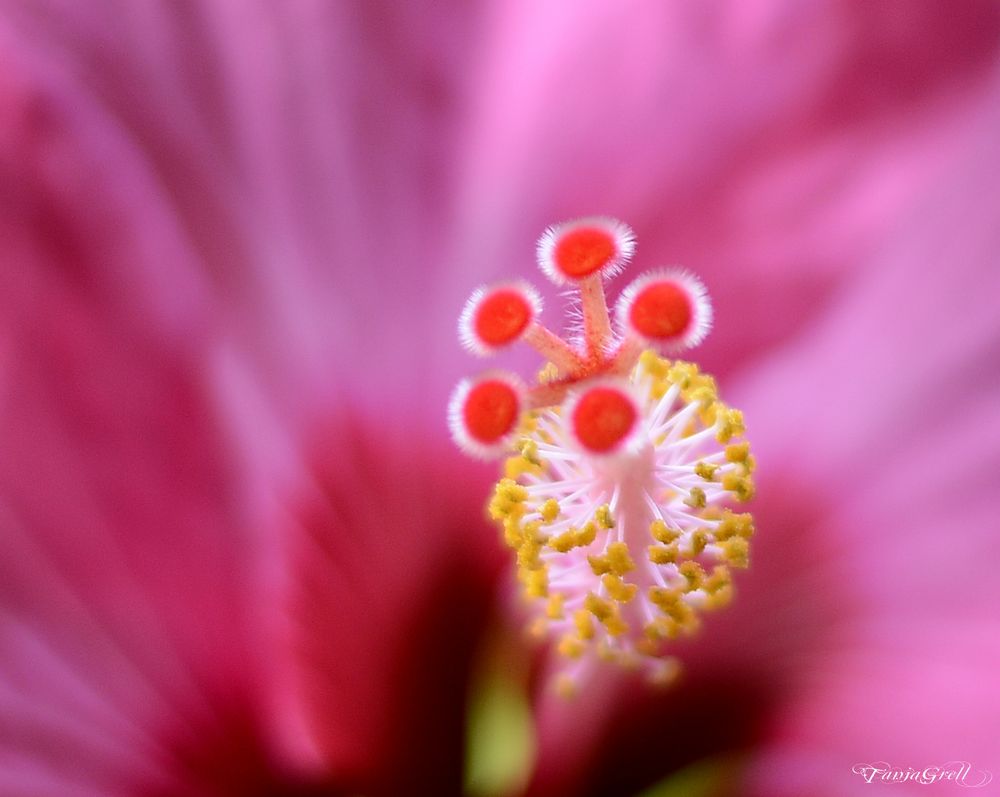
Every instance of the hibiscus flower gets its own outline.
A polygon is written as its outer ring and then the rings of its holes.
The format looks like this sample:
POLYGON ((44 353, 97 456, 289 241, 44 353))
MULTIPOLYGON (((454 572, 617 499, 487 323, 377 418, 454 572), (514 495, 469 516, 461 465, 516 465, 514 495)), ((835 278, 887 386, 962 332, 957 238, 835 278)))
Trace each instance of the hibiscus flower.
POLYGON ((80 3, 5 0, 0 6, 0 228, 5 257, 0 328, 0 793, 15 795, 451 794, 461 792, 465 698, 474 654, 509 580, 506 557, 481 511, 494 473, 451 450, 444 414, 449 389, 469 367, 455 337, 455 315, 472 287, 504 277, 534 278, 533 243, 546 224, 600 211, 634 226, 644 262, 680 262, 701 274, 714 299, 717 324, 698 357, 746 417, 760 467, 754 560, 734 599, 682 652, 687 679, 657 698, 613 672, 571 704, 537 693, 538 752, 528 791, 535 794, 629 794, 700 759, 726 776, 714 786, 752 794, 857 793, 856 763, 881 760, 917 768, 962 759, 994 772, 999 697, 987 669, 998 653, 990 634, 1000 599, 990 575, 997 446, 997 313, 996 63, 1000 18, 992 2, 780 3, 558 7, 503 3, 426 7, 365 3, 80 3))

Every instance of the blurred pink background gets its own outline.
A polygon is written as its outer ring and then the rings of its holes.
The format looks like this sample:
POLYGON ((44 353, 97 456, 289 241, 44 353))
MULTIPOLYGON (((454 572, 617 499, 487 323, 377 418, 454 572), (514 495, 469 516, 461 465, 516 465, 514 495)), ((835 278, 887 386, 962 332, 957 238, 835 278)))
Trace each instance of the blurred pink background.
MULTIPOLYGON (((547 224, 594 212, 623 218, 638 233, 637 270, 679 262, 702 276, 715 302, 717 326, 694 356, 745 414, 760 465, 755 558, 733 605, 682 651, 689 674, 675 690, 654 696, 614 672, 572 704, 556 700, 531 679, 536 744, 524 777, 506 790, 534 795, 631 795, 700 763, 717 772, 697 794, 848 795, 890 789, 851 772, 860 761, 921 769, 961 760, 1000 779, 1000 646, 996 500, 1000 483, 1000 7, 992 0, 464 3, 0 0, 0 795, 7 797, 485 794, 465 777, 465 710, 485 638, 518 638, 505 607, 509 559, 481 514, 495 468, 465 461, 448 441, 444 405, 456 379, 481 367, 459 349, 454 325, 463 301, 477 284, 519 275, 541 286, 554 321, 561 302, 534 267, 534 242, 547 224)), ((959 785, 892 784, 895 794, 949 794, 959 785)), ((534 360, 516 354, 500 361, 529 373, 534 360)), ((538 660, 514 641, 513 660, 538 660)))

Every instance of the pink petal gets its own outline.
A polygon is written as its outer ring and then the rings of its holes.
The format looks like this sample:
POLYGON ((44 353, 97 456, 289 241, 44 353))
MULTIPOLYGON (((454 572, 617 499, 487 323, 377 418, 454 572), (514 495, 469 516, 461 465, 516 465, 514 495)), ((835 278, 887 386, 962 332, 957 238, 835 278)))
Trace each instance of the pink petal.
POLYGON ((267 782, 283 767, 262 724, 260 630, 252 625, 260 540, 246 491, 247 477, 218 388, 219 322, 203 266, 152 169, 127 132, 58 61, 39 55, 4 21, 0 28, 4 68, 0 74, 0 229, 7 265, 2 275, 0 473, 5 552, 0 564, 0 695, 2 710, 0 792, 15 794, 231 793, 242 784, 267 782))

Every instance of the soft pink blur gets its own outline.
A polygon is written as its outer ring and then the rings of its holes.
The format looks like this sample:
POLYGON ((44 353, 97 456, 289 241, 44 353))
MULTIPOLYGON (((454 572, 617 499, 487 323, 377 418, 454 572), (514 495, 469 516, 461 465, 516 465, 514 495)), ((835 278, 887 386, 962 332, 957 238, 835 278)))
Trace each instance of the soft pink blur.
MULTIPOLYGON (((851 766, 871 759, 920 768, 965 759, 999 777, 1000 698, 995 500, 1000 486, 1000 154, 1000 10, 992 0, 573 4, 514 2, 434 4, 275 2, 152 3, 0 0, 0 544, 0 795, 48 795, 453 794, 461 790, 463 704, 478 639, 506 585, 505 556, 480 513, 494 469, 465 462, 447 442, 444 402, 456 378, 479 367, 458 348, 454 318, 475 285, 515 274, 541 283, 533 264, 534 239, 548 223, 595 212, 621 217, 637 230, 639 268, 678 262, 701 274, 714 297, 718 326, 695 358, 719 377, 726 399, 745 410, 760 465, 759 539, 735 604, 684 651, 689 677, 676 691, 654 698, 614 674, 572 706, 539 695, 540 758, 529 791, 538 795, 627 795, 701 757, 738 755, 733 794, 856 794, 863 786, 851 766)), ((894 786, 926 795, 955 786, 894 786)), ((559 297, 545 287, 553 319, 559 297)))

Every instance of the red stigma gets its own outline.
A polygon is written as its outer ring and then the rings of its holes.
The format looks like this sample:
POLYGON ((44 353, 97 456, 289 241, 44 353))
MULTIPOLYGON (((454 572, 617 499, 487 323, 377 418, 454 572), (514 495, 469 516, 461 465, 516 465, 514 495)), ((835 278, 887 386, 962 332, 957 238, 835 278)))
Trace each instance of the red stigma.
POLYGON ((579 279, 590 275, 606 266, 617 255, 617 247, 614 237, 606 231, 595 227, 583 227, 564 233, 559 239, 555 247, 553 256, 556 266, 567 277, 579 279))
POLYGON ((629 319, 632 325, 639 334, 650 339, 670 339, 682 334, 688 329, 693 317, 693 308, 689 293, 673 282, 658 282, 649 285, 640 291, 635 298, 629 311, 629 319))
POLYGON ((483 342, 491 346, 501 346, 516 340, 524 331, 532 319, 533 310, 527 299, 519 292, 509 289, 500 289, 489 294, 480 302, 475 314, 473 324, 475 335, 483 342))
POLYGON ((574 408, 572 422, 576 437, 585 448, 596 453, 605 453, 611 450, 627 436, 632 429, 637 419, 637 413, 633 402, 618 389, 604 387, 597 387, 590 390, 581 397, 574 408))
POLYGON ((480 443, 489 445, 497 442, 512 430, 516 422, 520 404, 517 392, 508 384, 499 380, 486 380, 471 388, 466 398, 463 409, 463 420, 469 436, 480 443))

